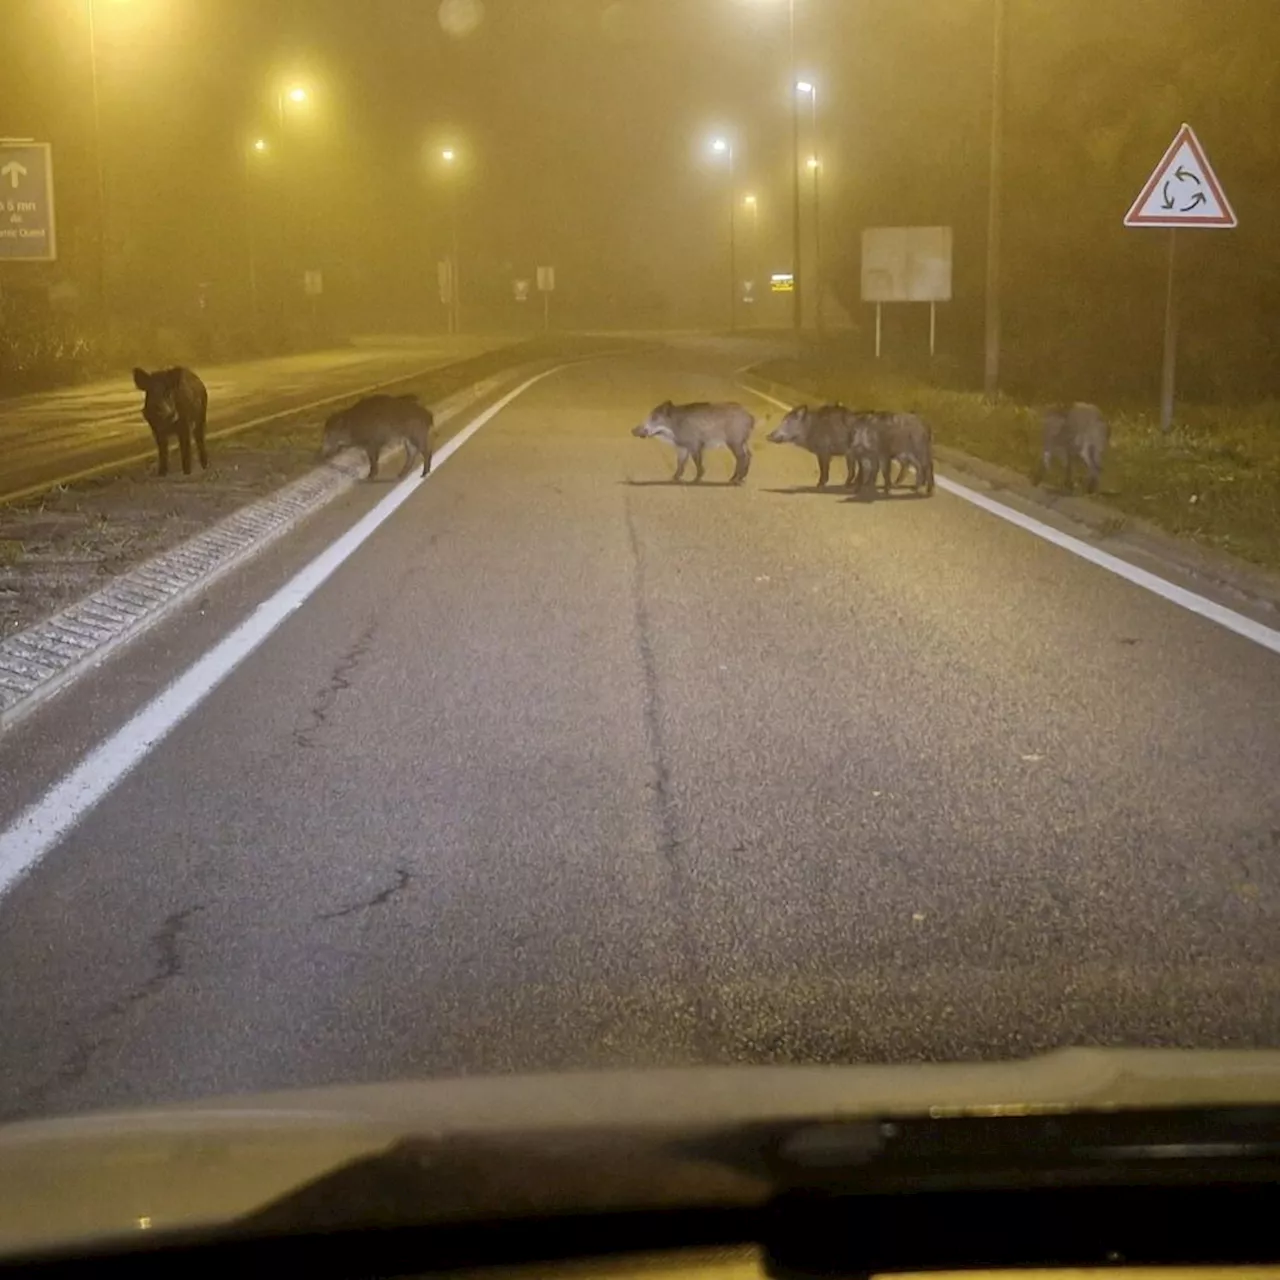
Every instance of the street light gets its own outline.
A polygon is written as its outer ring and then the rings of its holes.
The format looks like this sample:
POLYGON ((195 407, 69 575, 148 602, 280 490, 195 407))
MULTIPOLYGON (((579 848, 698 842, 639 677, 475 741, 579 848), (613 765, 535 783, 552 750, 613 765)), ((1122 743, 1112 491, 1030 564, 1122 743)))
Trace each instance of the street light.
POLYGON ((814 150, 806 164, 812 176, 813 190, 814 244, 815 325, 819 332, 822 328, 822 268, 821 245, 820 178, 821 165, 819 153, 818 128, 818 97, 816 83, 806 80, 796 81, 797 104, 800 96, 808 96, 811 103, 812 143, 814 150))
POLYGON ((730 289, 730 331, 736 330, 737 298, 736 225, 736 201, 734 167, 735 154, 732 142, 723 137, 717 137, 711 142, 712 151, 727 156, 728 166, 729 194, 729 267, 730 289))
POLYGON ((459 234, 457 210, 457 184, 456 167, 457 153, 453 147, 445 146, 439 154, 446 167, 450 199, 451 251, 449 266, 449 295, 450 311, 449 324, 451 333, 457 335, 460 331, 460 277, 459 234))
MULTIPOLYGON (((751 265, 750 269, 752 285, 752 301, 758 304, 759 298, 754 292, 755 285, 759 278, 759 268, 760 264, 758 219, 759 215, 758 201, 755 194, 749 193, 743 197, 743 207, 750 212, 751 220, 751 265)), ((758 315, 752 323, 759 324, 758 315)))
POLYGON ((264 157, 271 149, 265 137, 257 137, 252 142, 246 155, 245 172, 245 221, 251 325, 256 339, 260 318, 258 268, 257 264, 256 207, 254 196, 254 177, 251 166, 254 157, 264 157))
POLYGON ((307 104, 310 98, 309 92, 304 86, 296 84, 288 87, 281 86, 277 93, 277 111, 279 121, 282 127, 286 119, 286 103, 301 106, 307 104))

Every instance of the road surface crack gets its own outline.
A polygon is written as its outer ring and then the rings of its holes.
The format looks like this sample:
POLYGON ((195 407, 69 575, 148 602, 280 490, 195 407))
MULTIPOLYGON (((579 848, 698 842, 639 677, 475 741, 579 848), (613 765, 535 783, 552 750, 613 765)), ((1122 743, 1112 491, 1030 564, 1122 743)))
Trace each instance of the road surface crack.
POLYGON ((131 1013, 160 994, 170 982, 183 973, 182 939, 190 920, 204 908, 200 905, 193 905, 168 915, 148 940, 155 962, 151 972, 143 981, 101 1009, 89 1019, 86 1032, 49 1079, 26 1092, 14 1110, 14 1115, 26 1115, 47 1109, 48 1101, 58 1092, 73 1086, 86 1077, 95 1059, 101 1051, 121 1038, 124 1022, 131 1013))
POLYGON ((338 919, 383 905, 395 896, 407 889, 412 880, 411 874, 402 868, 395 871, 396 879, 394 883, 381 890, 371 898, 334 911, 321 914, 316 919, 323 921, 338 919))
POLYGON ((631 496, 625 498, 625 513, 634 571, 632 576, 636 645, 640 663, 643 691, 643 714, 649 757, 653 775, 649 788, 653 794, 657 847, 671 874, 675 926, 684 963, 686 988, 694 1022, 694 1040, 700 1045, 699 1056, 707 1061, 712 1027, 695 950, 694 922, 688 917, 693 896, 693 884, 683 858, 669 750, 663 732, 662 694, 653 641, 653 621, 649 610, 645 559, 634 517, 631 496))
POLYGON ((319 691, 306 713, 306 723, 294 728, 292 735, 294 745, 308 750, 317 746, 315 738, 326 726, 338 697, 352 687, 354 675, 369 652, 379 625, 375 621, 368 624, 351 647, 342 654, 331 670, 327 684, 319 691))

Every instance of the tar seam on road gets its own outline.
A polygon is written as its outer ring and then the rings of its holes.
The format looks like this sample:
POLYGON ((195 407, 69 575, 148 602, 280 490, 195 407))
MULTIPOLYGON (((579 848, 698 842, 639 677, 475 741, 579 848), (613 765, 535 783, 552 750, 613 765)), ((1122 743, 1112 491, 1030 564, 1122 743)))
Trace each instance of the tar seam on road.
POLYGON ((155 952, 156 963, 153 972, 135 987, 90 1016, 87 1029, 70 1053, 64 1058, 51 1077, 23 1094, 19 1106, 0 1113, 17 1119, 29 1114, 33 1109, 46 1110, 57 1092, 73 1086, 87 1075, 94 1059, 104 1046, 118 1038, 121 1020, 139 1005, 159 995, 184 970, 181 944, 190 921, 205 908, 197 904, 169 914, 149 940, 155 952))
POLYGON ((699 1060, 710 1060, 711 1020, 704 995, 705 983, 698 981, 698 967, 693 948, 693 933, 686 916, 686 907, 691 898, 689 873, 682 860, 668 752, 662 732, 662 700, 652 639, 653 630, 646 600, 646 579, 643 553, 635 523, 630 493, 625 496, 625 517, 633 565, 633 587, 636 645, 641 667, 644 727, 654 775, 653 786, 659 853, 666 864, 675 901, 673 914, 679 934, 679 943, 685 967, 684 981, 689 994, 688 1004, 694 1020, 694 1038, 699 1047, 699 1060))
MULTIPOLYGON (((405 479, 367 514, 312 561, 123 726, 90 753, 74 769, 0 833, 0 898, 46 854, 193 710, 326 582, 331 575, 431 477, 416 475, 405 479)), ((535 384, 567 367, 563 363, 529 378, 485 410, 435 453, 432 473, 509 404, 535 384)))
MULTIPOLYGON (((947 478, 939 476, 935 478, 937 487, 1083 559, 1274 652, 1280 653, 1280 632, 1214 601, 1210 600, 1112 554, 947 478)), ((788 410, 792 407, 768 394, 744 385, 743 389, 783 410, 788 410)))

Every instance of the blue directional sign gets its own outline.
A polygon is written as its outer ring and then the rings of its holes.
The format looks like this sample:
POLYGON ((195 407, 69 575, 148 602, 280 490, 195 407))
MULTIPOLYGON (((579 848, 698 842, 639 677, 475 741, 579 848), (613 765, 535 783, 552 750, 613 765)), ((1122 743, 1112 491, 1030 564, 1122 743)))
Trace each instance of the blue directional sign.
POLYGON ((56 260, 55 218, 51 146, 46 143, 0 141, 0 260, 46 262, 56 260))

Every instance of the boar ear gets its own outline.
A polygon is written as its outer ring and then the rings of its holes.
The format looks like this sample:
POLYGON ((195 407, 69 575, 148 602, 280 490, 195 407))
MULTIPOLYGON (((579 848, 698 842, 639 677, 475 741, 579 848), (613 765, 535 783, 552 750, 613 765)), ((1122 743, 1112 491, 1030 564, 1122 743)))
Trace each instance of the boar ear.
POLYGON ((673 402, 669 399, 668 400, 659 405, 656 412, 660 414, 666 414, 671 412, 674 408, 673 402))
POLYGON ((138 390, 147 391, 150 381, 150 375, 145 371, 139 367, 135 367, 132 372, 134 383, 138 390))
POLYGON ((803 404, 798 407, 797 412, 799 420, 802 422, 809 416, 809 407, 807 404, 803 404))

